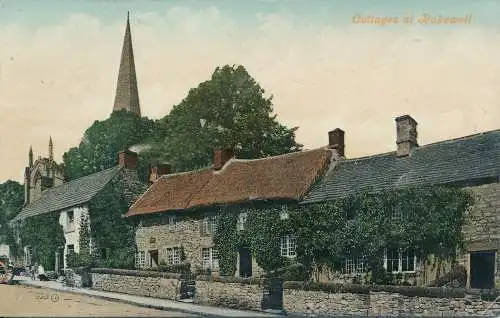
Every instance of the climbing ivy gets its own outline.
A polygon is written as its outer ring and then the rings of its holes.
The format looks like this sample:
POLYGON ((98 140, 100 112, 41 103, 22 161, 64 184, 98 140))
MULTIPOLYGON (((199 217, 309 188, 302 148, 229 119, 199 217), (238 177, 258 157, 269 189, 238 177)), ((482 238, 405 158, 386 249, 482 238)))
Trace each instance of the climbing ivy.
POLYGON ((65 246, 65 241, 63 229, 59 222, 59 213, 51 213, 47 214, 37 215, 23 220, 18 229, 20 234, 20 242, 19 246, 30 246, 31 252, 31 257, 33 262, 37 262, 41 264, 47 269, 55 269, 55 251, 61 246, 65 246))
POLYGON ((115 268, 134 268, 135 238, 135 226, 121 216, 128 211, 129 199, 125 198, 124 193, 120 187, 119 181, 116 180, 111 182, 92 199, 89 204, 90 235, 93 240, 93 246, 96 250, 105 249, 109 252, 106 258, 100 261, 100 266, 115 268))
POLYGON ((240 210, 248 215, 245 231, 236 231, 237 216, 232 209, 223 209, 220 214, 218 230, 214 238, 219 254, 219 264, 222 274, 231 275, 235 272, 237 248, 243 245, 250 246, 257 262, 265 271, 270 272, 289 265, 290 261, 280 256, 280 238, 285 234, 296 234, 298 244, 296 262, 302 264, 307 274, 311 275, 314 268, 324 268, 341 271, 345 257, 364 257, 370 271, 370 276, 373 283, 385 283, 388 278, 382 266, 383 253, 386 248, 413 248, 420 260, 427 260, 431 255, 443 259, 454 260, 458 248, 464 247, 462 230, 468 209, 474 202, 472 195, 464 189, 448 187, 433 187, 429 186, 392 191, 379 192, 375 194, 367 190, 339 200, 301 206, 288 206, 289 218, 285 220, 280 219, 279 213, 286 205, 271 205, 248 208, 240 210))

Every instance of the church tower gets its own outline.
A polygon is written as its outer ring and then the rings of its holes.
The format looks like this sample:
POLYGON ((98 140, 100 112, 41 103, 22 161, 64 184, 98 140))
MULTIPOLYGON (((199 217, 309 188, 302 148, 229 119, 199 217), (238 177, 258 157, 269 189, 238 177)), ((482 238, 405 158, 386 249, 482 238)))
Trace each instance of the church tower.
POLYGON ((129 18, 129 14, 127 11, 127 19, 124 40, 122 50, 115 97, 113 111, 124 110, 136 113, 139 117, 141 115, 136 74, 130 26, 129 18))
POLYGON ((52 137, 49 137, 48 150, 48 157, 46 158, 39 157, 34 163, 33 160, 33 151, 31 145, 28 154, 28 165, 25 169, 24 180, 24 193, 25 205, 26 205, 40 198, 42 192, 47 189, 58 186, 64 183, 64 169, 62 165, 58 165, 54 160, 53 145, 52 137))

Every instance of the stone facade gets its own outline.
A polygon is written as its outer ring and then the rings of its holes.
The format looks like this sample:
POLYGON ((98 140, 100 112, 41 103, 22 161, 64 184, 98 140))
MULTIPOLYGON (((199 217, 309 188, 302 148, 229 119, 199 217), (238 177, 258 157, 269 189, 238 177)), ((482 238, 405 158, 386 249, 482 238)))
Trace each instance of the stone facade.
MULTIPOLYGON (((158 251, 158 263, 168 263, 167 256, 167 249, 172 248, 182 248, 185 257, 185 261, 189 263, 193 272, 199 271, 202 267, 202 249, 207 248, 214 248, 213 235, 203 233, 202 228, 204 219, 215 216, 214 212, 201 211, 197 213, 167 213, 157 216, 151 216, 143 218, 140 222, 136 234, 137 251, 145 253, 146 257, 145 267, 155 267, 160 264, 151 263, 149 253, 151 251, 158 251)), ((263 271, 258 265, 254 257, 252 260, 252 270, 255 276, 261 275, 263 271)), ((213 274, 218 274, 218 267, 212 269, 213 274)), ((239 273, 238 266, 235 275, 239 273)), ((239 257, 237 262, 239 265, 239 257)))
POLYGON ((82 217, 88 217, 89 210, 87 206, 82 206, 65 210, 60 212, 59 223, 63 229, 66 245, 64 246, 63 263, 63 267, 67 269, 67 255, 70 251, 68 247, 73 247, 73 251, 76 253, 80 253, 80 230, 82 217))
POLYGON ((103 269, 91 269, 92 289, 110 292, 116 292, 134 295, 151 297, 174 300, 179 300, 181 283, 180 275, 164 273, 142 271, 103 269))
POLYGON ((260 280, 238 279, 233 279, 229 282, 222 281, 221 278, 215 280, 207 278, 203 279, 199 277, 196 281, 196 290, 194 302, 200 304, 225 307, 249 310, 261 310, 261 303, 264 290, 262 282, 260 280))

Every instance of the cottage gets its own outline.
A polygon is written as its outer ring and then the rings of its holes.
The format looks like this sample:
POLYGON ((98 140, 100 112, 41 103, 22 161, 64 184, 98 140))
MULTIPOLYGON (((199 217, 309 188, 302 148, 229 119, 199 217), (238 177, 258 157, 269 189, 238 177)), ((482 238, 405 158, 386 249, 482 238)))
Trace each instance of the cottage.
MULTIPOLYGON (((423 185, 451 185, 471 190, 478 197, 471 214, 475 221, 469 220, 463 230, 467 241, 465 254, 462 260, 468 272, 468 286, 475 288, 492 288, 495 280, 500 278, 498 250, 500 246, 498 234, 500 227, 499 219, 500 211, 500 188, 499 184, 500 168, 500 130, 495 130, 421 146, 417 143, 417 123, 412 117, 405 115, 395 119, 397 132, 396 151, 360 158, 348 159, 336 162, 328 174, 314 186, 301 203, 302 205, 339 199, 355 193, 360 189, 370 187, 374 192, 423 185)), ((395 274, 414 274, 420 265, 413 251, 387 250, 383 261, 386 269, 395 274)), ((362 259, 345 259, 345 273, 352 274, 364 271, 365 267, 362 259)), ((436 278, 428 274, 425 283, 436 278)))
MULTIPOLYGON (((31 217, 42 215, 51 215, 55 213, 59 215, 59 223, 62 227, 65 241, 65 245, 60 247, 54 252, 55 258, 56 270, 67 267, 67 255, 73 253, 79 253, 80 247, 80 225, 86 217, 91 225, 92 221, 89 217, 89 206, 94 198, 98 195, 109 185, 113 183, 119 185, 118 189, 130 205, 147 187, 139 181, 136 169, 137 165, 137 154, 130 151, 122 151, 119 155, 119 164, 114 167, 56 186, 45 189, 37 196, 30 195, 30 188, 25 188, 28 193, 25 197, 29 198, 21 212, 9 222, 12 227, 19 230, 24 221, 31 217)), ((24 246, 24 265, 29 265, 32 261, 32 250, 30 246, 24 246)), ((17 237, 21 236, 18 230, 17 237)), ((39 182, 36 178, 35 185, 39 182)))
MULTIPOLYGON (((166 165, 153 167, 151 175, 152 184, 140 199, 132 205, 125 217, 135 220, 138 224, 136 235, 137 252, 135 265, 140 268, 156 267, 161 264, 172 265, 179 264, 183 261, 190 264, 191 271, 208 270, 217 273, 219 269, 218 254, 213 241, 213 236, 217 229, 217 216, 220 209, 232 208, 238 215, 238 229, 244 229, 246 216, 239 207, 250 205, 255 208, 259 202, 274 204, 285 212, 286 206, 296 204, 308 191, 311 185, 324 173, 331 160, 336 160, 340 157, 337 146, 344 133, 338 129, 330 133, 331 148, 337 148, 337 150, 325 148, 298 152, 261 159, 249 160, 235 159, 231 150, 225 149, 215 151, 213 167, 187 172, 170 174, 166 165)), ((239 246, 238 250, 236 276, 258 276, 262 271, 255 259, 250 248, 246 246, 239 246)), ((293 235, 282 238, 282 256, 293 258, 295 254, 295 243, 293 235)))

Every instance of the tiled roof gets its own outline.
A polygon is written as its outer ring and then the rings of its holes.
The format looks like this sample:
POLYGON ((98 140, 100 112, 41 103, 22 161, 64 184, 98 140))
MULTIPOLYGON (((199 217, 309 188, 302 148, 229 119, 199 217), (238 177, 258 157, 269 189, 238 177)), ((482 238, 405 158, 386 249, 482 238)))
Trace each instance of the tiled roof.
POLYGON ((44 191, 39 199, 25 206, 22 210, 11 222, 17 221, 29 217, 42 214, 60 210, 88 202, 107 184, 117 175, 121 168, 118 166, 67 182, 59 186, 44 191))
POLYGON ((383 190, 419 185, 439 185, 476 180, 484 178, 500 176, 500 130, 495 130, 478 134, 417 147, 410 156, 397 158, 394 152, 356 159, 351 159, 337 162, 332 170, 319 182, 313 186, 311 190, 301 203, 309 203, 335 199, 350 195, 364 188, 368 188, 375 192, 383 190))
POLYGON ((163 176, 151 186, 148 190, 130 209, 126 216, 176 210, 180 210, 220 204, 228 204, 254 200, 275 199, 285 199, 300 200, 329 165, 333 151, 328 149, 316 149, 260 159, 251 160, 233 159, 227 162, 221 170, 215 171, 211 169, 207 169, 163 176))

